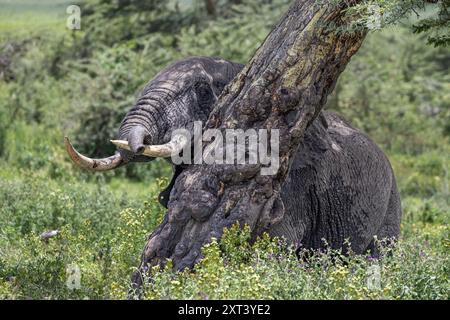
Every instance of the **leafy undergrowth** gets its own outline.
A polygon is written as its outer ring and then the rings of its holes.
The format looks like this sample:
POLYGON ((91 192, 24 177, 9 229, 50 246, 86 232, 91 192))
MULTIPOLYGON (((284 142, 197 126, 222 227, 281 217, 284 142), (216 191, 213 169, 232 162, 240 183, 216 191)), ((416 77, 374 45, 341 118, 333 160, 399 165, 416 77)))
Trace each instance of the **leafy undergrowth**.
POLYGON ((381 244, 383 254, 378 260, 368 256, 355 255, 343 256, 340 251, 332 250, 311 253, 305 250, 300 252, 300 259, 295 255, 295 251, 278 239, 271 239, 265 234, 251 247, 247 241, 250 235, 248 227, 242 230, 236 225, 226 232, 220 242, 214 240, 203 248, 204 259, 195 268, 194 272, 186 271, 175 274, 169 271, 170 265, 162 271, 155 267, 152 271, 152 282, 147 286, 146 297, 152 299, 329 299, 448 299, 448 260, 444 252, 449 246, 448 240, 444 240, 444 233, 449 231, 444 228, 435 231, 436 240, 442 240, 437 251, 424 241, 415 242, 410 239, 404 239, 396 246, 381 244))
MULTIPOLYGON (((168 181, 158 181, 147 189, 147 202, 142 201, 142 196, 124 192, 131 187, 125 184, 106 183, 49 181, 36 175, 18 179, 9 178, 3 173, 0 180, 0 224, 0 299, 127 299, 129 290, 130 278, 136 267, 147 236, 161 221, 164 211, 157 203, 155 194, 168 181), (61 233, 45 242, 38 237, 43 231, 57 229, 61 233)), ((449 231, 446 221, 448 212, 443 212, 431 202, 427 204, 414 198, 406 198, 402 240, 393 248, 385 245, 381 259, 355 255, 344 257, 339 252, 328 250, 309 255, 307 260, 297 258, 291 248, 278 239, 271 239, 265 234, 252 245, 248 244, 249 230, 233 226, 220 241, 214 240, 203 248, 204 259, 193 270, 177 273, 170 271, 170 262, 165 270, 152 269, 152 281, 146 287, 145 299, 252 299, 256 298, 273 299, 449 299, 448 254, 450 248, 449 231)))

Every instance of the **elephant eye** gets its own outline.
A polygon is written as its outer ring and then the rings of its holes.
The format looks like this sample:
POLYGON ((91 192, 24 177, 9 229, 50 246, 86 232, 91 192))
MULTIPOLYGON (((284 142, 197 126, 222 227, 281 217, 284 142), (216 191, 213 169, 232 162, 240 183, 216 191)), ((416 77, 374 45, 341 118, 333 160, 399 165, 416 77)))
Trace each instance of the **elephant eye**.
POLYGON ((220 94, 223 90, 227 84, 226 82, 218 80, 217 80, 213 82, 213 85, 216 90, 219 94, 220 96, 220 94))
POLYGON ((201 109, 209 109, 214 102, 214 95, 212 89, 206 84, 199 84, 196 88, 195 90, 197 98, 197 101, 201 109))

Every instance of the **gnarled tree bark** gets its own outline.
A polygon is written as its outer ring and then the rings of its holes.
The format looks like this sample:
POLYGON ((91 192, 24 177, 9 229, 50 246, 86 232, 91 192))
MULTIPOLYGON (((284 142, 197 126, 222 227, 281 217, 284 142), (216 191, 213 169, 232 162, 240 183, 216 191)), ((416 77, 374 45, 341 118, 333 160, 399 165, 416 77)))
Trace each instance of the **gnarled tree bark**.
POLYGON ((326 102, 328 94, 333 90, 338 77, 350 59, 358 50, 365 36, 365 32, 337 32, 339 28, 349 24, 343 10, 358 1, 342 1, 340 5, 324 4, 317 5, 317 0, 296 0, 245 68, 224 91, 210 116, 205 128, 232 129, 280 129, 280 168, 274 176, 263 176, 259 173, 263 165, 192 165, 179 176, 173 189, 168 211, 162 223, 149 237, 143 254, 139 271, 133 278, 135 287, 140 287, 148 267, 162 264, 170 257, 176 270, 193 266, 201 257, 201 247, 213 237, 220 238, 224 229, 237 222, 249 225, 255 238, 283 217, 283 206, 279 198, 280 189, 287 175, 293 157, 307 127, 317 116, 326 102))

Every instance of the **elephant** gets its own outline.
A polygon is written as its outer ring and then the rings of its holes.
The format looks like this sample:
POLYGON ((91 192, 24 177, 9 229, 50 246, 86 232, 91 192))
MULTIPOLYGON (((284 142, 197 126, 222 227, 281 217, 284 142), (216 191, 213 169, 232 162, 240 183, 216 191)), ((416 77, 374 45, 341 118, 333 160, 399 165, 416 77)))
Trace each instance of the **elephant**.
MULTIPOLYGON (((345 243, 353 253, 378 255, 376 239, 397 239, 400 233, 401 203, 393 170, 388 159, 381 149, 365 134, 352 126, 338 114, 322 110, 319 115, 307 128, 280 193, 285 212, 283 218, 267 230, 271 236, 282 237, 297 248, 316 249, 332 248, 345 250, 345 243)), ((80 167, 97 171, 111 170, 131 162, 147 162, 159 157, 166 157, 178 146, 172 134, 176 129, 185 128, 192 130, 193 121, 206 121, 220 94, 242 69, 243 65, 219 58, 201 57, 191 57, 172 64, 163 70, 146 85, 133 108, 127 113, 120 126, 118 138, 128 144, 119 149, 112 157, 101 159, 91 159, 77 152, 66 137, 66 149, 73 161, 80 167)), ((169 185, 160 195, 161 205, 168 206, 172 189, 178 176, 184 169, 184 165, 173 165, 174 175, 169 185)))

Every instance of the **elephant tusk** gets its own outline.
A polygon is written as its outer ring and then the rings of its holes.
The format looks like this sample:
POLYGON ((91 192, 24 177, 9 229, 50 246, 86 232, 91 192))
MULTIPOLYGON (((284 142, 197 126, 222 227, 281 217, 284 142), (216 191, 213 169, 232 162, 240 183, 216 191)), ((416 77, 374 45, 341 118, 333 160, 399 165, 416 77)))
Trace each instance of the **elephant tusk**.
MULTIPOLYGON (((184 148, 188 143, 188 138, 184 135, 174 135, 171 140, 167 143, 162 145, 148 145, 144 146, 144 150, 142 155, 150 157, 155 157, 168 158, 175 155, 179 154, 184 148)), ((112 140, 110 141, 119 148, 131 151, 131 147, 129 145, 128 141, 120 140, 112 140)))
POLYGON ((115 169, 126 163, 125 162, 120 155, 121 154, 116 154, 110 157, 101 159, 92 159, 85 156, 81 154, 75 150, 67 137, 64 138, 66 150, 73 162, 78 166, 84 169, 96 171, 105 171, 115 169))

